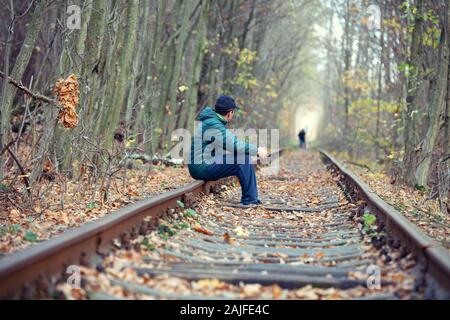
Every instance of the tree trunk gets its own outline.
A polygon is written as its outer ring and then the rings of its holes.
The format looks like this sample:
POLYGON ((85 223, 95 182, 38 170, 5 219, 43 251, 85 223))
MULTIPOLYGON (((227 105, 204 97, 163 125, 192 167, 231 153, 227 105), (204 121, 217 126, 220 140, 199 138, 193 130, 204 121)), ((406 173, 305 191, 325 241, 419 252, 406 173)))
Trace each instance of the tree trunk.
POLYGON ((157 114, 157 109, 159 105, 159 99, 161 94, 160 89, 161 77, 160 70, 162 69, 161 62, 161 50, 159 50, 163 31, 163 20, 165 7, 165 3, 163 0, 159 0, 158 2, 156 18, 152 41, 147 70, 150 70, 150 78, 148 75, 146 78, 144 97, 145 105, 145 114, 143 118, 145 128, 148 132, 148 136, 146 139, 145 149, 148 154, 153 155, 155 147, 154 145, 155 141, 155 131, 156 122, 153 115, 157 114))
MULTIPOLYGON (((449 53, 448 61, 448 67, 447 90, 447 105, 445 121, 445 134, 445 144, 446 148, 445 152, 448 156, 450 153, 450 55, 449 53)), ((446 0, 447 10, 447 47, 449 52, 450 52, 450 1, 446 0)))
MULTIPOLYGON (((448 63, 450 54, 449 49, 449 43, 447 42, 448 20, 447 13, 446 11, 444 21, 442 22, 441 41, 439 48, 440 53, 438 57, 439 61, 437 64, 436 79, 432 94, 431 104, 429 110, 429 121, 428 130, 421 147, 418 157, 418 165, 415 172, 416 184, 420 186, 426 186, 428 182, 428 178, 432 161, 433 150, 438 140, 439 132, 441 125, 441 115, 445 117, 448 82, 448 77, 449 73, 448 68, 448 63)), ((448 0, 447 3, 448 8, 448 0)))
POLYGON ((140 5, 139 1, 128 1, 127 6, 126 31, 122 50, 117 68, 117 72, 116 76, 118 80, 117 85, 114 89, 114 93, 111 108, 111 113, 109 117, 108 125, 105 131, 106 135, 105 139, 107 149, 111 148, 114 136, 114 131, 116 130, 119 123, 120 115, 126 99, 126 95, 131 81, 131 75, 130 70, 137 37, 137 25, 140 5))
MULTIPOLYGON (((428 129, 418 156, 419 160, 419 163, 415 173, 416 185, 423 186, 427 186, 428 179, 432 158, 432 153, 437 141, 439 132, 441 115, 445 109, 445 101, 447 94, 448 66, 449 51, 445 40, 444 39, 441 49, 441 53, 439 58, 438 73, 436 81, 436 85, 433 91, 431 104, 429 108, 429 124, 428 129)), ((446 34, 443 31, 442 35, 446 34)))
MULTIPOLYGON (((35 6, 32 19, 29 25, 25 39, 22 45, 11 74, 10 77, 16 80, 21 80, 29 62, 34 49, 36 40, 39 34, 44 18, 47 1, 45 0, 37 0, 35 6)), ((17 88, 11 85, 6 87, 2 101, 1 112, 0 143, 0 149, 7 144, 10 131, 10 119, 12 107, 17 88)), ((3 156, 0 156, 0 177, 3 170, 3 156)))
POLYGON ((182 64, 183 53, 185 49, 184 45, 188 32, 189 18, 191 14, 194 1, 190 0, 187 1, 177 0, 181 2, 178 5, 184 9, 180 11, 180 16, 182 16, 181 30, 175 45, 176 51, 173 72, 171 79, 169 99, 169 105, 170 111, 165 118, 164 132, 165 142, 162 148, 167 149, 171 134, 174 129, 178 115, 178 107, 177 98, 180 76, 180 72, 182 64))
POLYGON ((406 111, 404 116, 405 126, 404 138, 405 142, 405 148, 403 164, 403 180, 408 184, 414 186, 415 184, 415 177, 414 175, 417 164, 415 162, 415 156, 418 145, 417 118, 419 117, 420 103, 419 99, 420 87, 423 86, 423 77, 421 48, 422 42, 423 22, 422 15, 424 4, 419 0, 413 33, 412 37, 409 73, 408 78, 408 83, 406 107, 406 111))
POLYGON ((204 58, 205 42, 207 35, 207 22, 209 7, 209 2, 205 1, 202 4, 199 21, 197 35, 198 33, 198 40, 197 38, 196 48, 193 56, 194 60, 192 66, 190 78, 191 78, 187 102, 188 100, 188 104, 184 116, 183 127, 189 130, 193 131, 194 127, 195 116, 197 108, 198 98, 198 87, 203 58, 204 58))
POLYGON ((82 101, 86 103, 82 107, 86 109, 86 118, 88 118, 92 115, 96 99, 91 98, 97 95, 97 91, 99 72, 98 67, 102 46, 102 40, 105 34, 104 34, 106 23, 106 1, 102 0, 94 0, 92 6, 92 16, 89 22, 88 28, 89 32, 88 32, 84 43, 85 51, 82 68, 82 79, 85 86, 84 90, 82 90, 82 101))

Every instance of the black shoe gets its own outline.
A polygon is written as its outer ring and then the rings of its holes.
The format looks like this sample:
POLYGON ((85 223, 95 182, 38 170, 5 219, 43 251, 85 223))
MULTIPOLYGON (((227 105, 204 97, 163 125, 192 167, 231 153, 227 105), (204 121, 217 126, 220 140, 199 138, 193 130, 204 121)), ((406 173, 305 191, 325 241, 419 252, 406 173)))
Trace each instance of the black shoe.
POLYGON ((256 201, 246 203, 242 203, 243 206, 257 206, 262 205, 262 202, 260 200, 256 200, 256 201))

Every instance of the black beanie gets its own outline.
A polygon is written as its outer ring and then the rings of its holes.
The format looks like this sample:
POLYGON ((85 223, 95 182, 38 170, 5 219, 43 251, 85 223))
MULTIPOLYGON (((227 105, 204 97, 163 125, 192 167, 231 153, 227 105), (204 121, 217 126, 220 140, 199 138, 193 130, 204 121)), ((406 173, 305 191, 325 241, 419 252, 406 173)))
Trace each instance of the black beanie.
POLYGON ((222 95, 216 100, 215 107, 214 107, 216 112, 227 112, 232 110, 239 109, 239 108, 236 104, 234 99, 231 97, 222 95))

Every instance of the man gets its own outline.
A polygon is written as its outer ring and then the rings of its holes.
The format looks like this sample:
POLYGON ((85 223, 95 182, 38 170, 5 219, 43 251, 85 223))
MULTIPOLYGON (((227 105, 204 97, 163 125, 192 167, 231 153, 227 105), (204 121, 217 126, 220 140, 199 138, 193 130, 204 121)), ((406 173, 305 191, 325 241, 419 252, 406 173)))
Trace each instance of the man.
POLYGON ((196 120, 202 123, 197 127, 191 147, 191 160, 188 166, 190 174, 194 179, 208 181, 215 181, 226 177, 237 176, 241 185, 242 193, 241 203, 244 205, 256 205, 261 204, 258 195, 255 167, 251 160, 250 156, 257 156, 264 161, 267 157, 267 150, 264 148, 258 148, 254 145, 241 141, 226 128, 227 124, 233 119, 235 111, 239 109, 233 98, 226 96, 220 96, 217 100, 213 109, 209 107, 204 108, 198 116, 196 120))
POLYGON ((306 132, 303 128, 299 133, 298 135, 300 142, 300 148, 306 148, 306 132))

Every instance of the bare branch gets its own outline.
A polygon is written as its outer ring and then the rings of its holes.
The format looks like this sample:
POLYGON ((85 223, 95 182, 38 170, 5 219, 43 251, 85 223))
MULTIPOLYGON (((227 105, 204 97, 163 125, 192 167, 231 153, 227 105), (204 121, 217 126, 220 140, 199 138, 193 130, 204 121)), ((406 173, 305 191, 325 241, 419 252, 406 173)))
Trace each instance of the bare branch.
MULTIPOLYGON (((8 76, 6 78, 9 83, 10 83, 22 91, 26 94, 37 100, 39 100, 45 102, 49 104, 57 104, 57 101, 53 99, 43 95, 36 93, 33 92, 21 83, 15 80, 8 76)), ((0 76, 5 79, 5 75, 4 72, 0 71, 0 76)))

